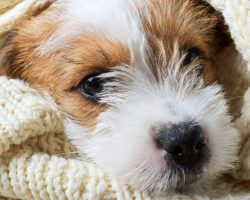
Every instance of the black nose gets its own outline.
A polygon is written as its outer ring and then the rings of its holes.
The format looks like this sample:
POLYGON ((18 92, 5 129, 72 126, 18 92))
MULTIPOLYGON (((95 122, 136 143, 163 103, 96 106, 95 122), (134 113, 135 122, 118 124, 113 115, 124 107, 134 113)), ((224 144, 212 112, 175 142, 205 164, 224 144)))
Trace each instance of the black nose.
POLYGON ((191 168, 197 165, 202 164, 208 159, 208 149, 202 129, 199 125, 194 125, 187 123, 189 124, 184 124, 176 125, 170 128, 164 128, 160 130, 158 140, 157 138, 157 143, 160 148, 162 148, 168 152, 168 156, 172 157, 172 158, 177 165, 187 168, 191 168))

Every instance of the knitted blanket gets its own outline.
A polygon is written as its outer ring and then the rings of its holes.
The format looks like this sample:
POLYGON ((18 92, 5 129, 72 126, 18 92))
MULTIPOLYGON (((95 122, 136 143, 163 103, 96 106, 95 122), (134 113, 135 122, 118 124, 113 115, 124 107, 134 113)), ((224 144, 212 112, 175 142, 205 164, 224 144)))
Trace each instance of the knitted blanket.
MULTIPOLYGON (((52 199, 89 199, 151 199, 152 197, 121 184, 114 178, 107 175, 96 165, 85 160, 77 158, 77 152, 63 134, 63 118, 51 99, 45 97, 25 83, 18 80, 11 80, 6 77, 0 77, 0 198, 23 199, 39 199, 43 200, 52 199)), ((242 138, 242 145, 239 155, 240 160, 237 166, 229 175, 219 178, 214 185, 205 185, 189 194, 160 194, 156 199, 250 199, 250 87, 250 78, 248 70, 250 70, 250 0, 208 0, 211 5, 222 12, 228 25, 237 50, 232 46, 224 50, 218 57, 218 66, 228 66, 226 70, 221 67, 218 71, 219 77, 231 95, 235 97, 235 110, 241 110, 235 121, 236 125, 240 130, 242 138)), ((45 8, 53 0, 0 0, 0 41, 3 40, 15 21, 26 15, 30 15, 45 8)))

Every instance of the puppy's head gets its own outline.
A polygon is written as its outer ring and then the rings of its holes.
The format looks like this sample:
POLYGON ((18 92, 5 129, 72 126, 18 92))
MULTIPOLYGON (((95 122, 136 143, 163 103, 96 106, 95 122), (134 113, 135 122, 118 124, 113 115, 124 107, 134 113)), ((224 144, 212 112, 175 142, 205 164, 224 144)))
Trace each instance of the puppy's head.
POLYGON ((18 26, 12 37, 4 46, 2 53, 2 62, 5 68, 5 73, 11 77, 24 79, 37 88, 48 91, 54 98, 66 116, 65 125, 66 134, 78 148, 79 152, 86 153, 99 165, 106 171, 116 176, 126 183, 130 184, 138 188, 149 190, 168 190, 181 188, 188 184, 203 178, 216 176, 220 172, 227 170, 235 159, 234 155, 238 139, 237 131, 233 128, 224 97, 220 87, 214 81, 214 73, 215 69, 213 63, 218 43, 215 32, 218 21, 215 13, 204 4, 191 0, 109 0, 105 1, 95 0, 60 0, 41 15, 18 26))

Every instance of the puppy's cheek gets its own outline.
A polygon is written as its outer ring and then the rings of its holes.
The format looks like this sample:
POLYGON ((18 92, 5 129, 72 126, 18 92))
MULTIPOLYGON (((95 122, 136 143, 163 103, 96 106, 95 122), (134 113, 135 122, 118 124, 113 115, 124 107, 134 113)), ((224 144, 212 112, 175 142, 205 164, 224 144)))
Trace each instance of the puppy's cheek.
POLYGON ((85 138, 87 137, 85 133, 86 133, 87 128, 82 125, 80 125, 74 122, 70 119, 69 118, 65 118, 64 123, 65 135, 66 133, 67 138, 69 138, 74 145, 79 149, 79 153, 85 154, 84 153, 84 149, 83 149, 79 147, 85 146, 86 141, 85 138))
POLYGON ((239 132, 235 127, 231 117, 228 112, 228 106, 222 92, 215 94, 211 93, 211 89, 207 88, 205 98, 211 98, 212 102, 206 105, 205 99, 201 99, 200 104, 196 104, 193 113, 199 121, 204 131, 205 136, 207 139, 208 146, 210 151, 210 160, 205 167, 204 172, 204 176, 210 177, 215 177, 221 173, 226 172, 234 167, 235 162, 237 161, 237 157, 239 142, 240 141, 239 132))
MULTIPOLYGON (((87 154, 94 159, 96 163, 102 167, 105 171, 121 180, 121 181, 125 183, 133 186, 139 189, 148 189, 152 190, 158 185, 161 179, 163 174, 167 171, 167 164, 165 160, 164 161, 164 156, 166 153, 156 148, 153 142, 150 137, 142 137, 140 139, 132 135, 138 130, 131 131, 131 135, 127 134, 128 133, 121 130, 125 127, 121 127, 120 135, 114 135, 114 133, 110 133, 114 136, 97 136, 87 141, 86 150, 87 154)), ((168 186, 168 183, 163 184, 164 187, 168 186)), ((146 130, 144 133, 146 134, 146 130)))
POLYGON ((231 122, 231 118, 228 114, 224 114, 218 118, 214 115, 214 120, 206 121, 207 125, 205 129, 207 134, 211 157, 210 161, 206 167, 204 171, 204 175, 209 178, 218 176, 220 173, 224 173, 230 170, 235 167, 235 163, 237 162, 237 155, 239 148, 239 144, 240 138, 239 131, 235 128, 233 123, 231 122))
MULTIPOLYGON (((86 133, 87 128, 74 122, 69 119, 65 120, 65 130, 68 137, 77 148, 81 155, 87 155, 107 172, 115 176, 126 183, 137 187, 138 188, 144 187, 153 189, 159 182, 167 169, 167 164, 164 158, 166 152, 159 150, 156 146, 150 134, 150 127, 148 122, 155 121, 151 119, 143 120, 139 119, 141 115, 140 112, 133 115, 128 113, 118 113, 111 111, 106 111, 101 114, 98 120, 99 122, 91 134, 86 133), (149 178, 153 180, 148 182, 149 178), (148 183, 145 185, 146 180, 148 183)), ((164 184, 162 185, 166 186, 169 184, 164 184)))

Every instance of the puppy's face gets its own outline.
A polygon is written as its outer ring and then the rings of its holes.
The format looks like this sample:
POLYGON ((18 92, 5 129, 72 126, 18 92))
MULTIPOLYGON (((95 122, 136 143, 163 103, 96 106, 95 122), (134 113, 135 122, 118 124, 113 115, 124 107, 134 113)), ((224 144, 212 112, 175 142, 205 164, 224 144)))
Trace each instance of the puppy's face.
POLYGON ((10 40, 6 42, 2 56, 6 74, 12 77, 24 79, 39 89, 46 90, 52 95, 66 116, 65 125, 66 134, 76 146, 80 153, 85 153, 106 171, 135 187, 148 190, 168 190, 181 188, 188 184, 207 177, 213 177, 231 167, 238 139, 237 131, 233 128, 224 97, 220 87, 214 81, 214 71, 213 60, 215 56, 217 41, 215 34, 215 29, 217 22, 216 15, 204 5, 192 0, 109 0, 105 1, 93 0, 62 0, 57 2, 47 11, 32 20, 23 22, 18 28, 10 40))

